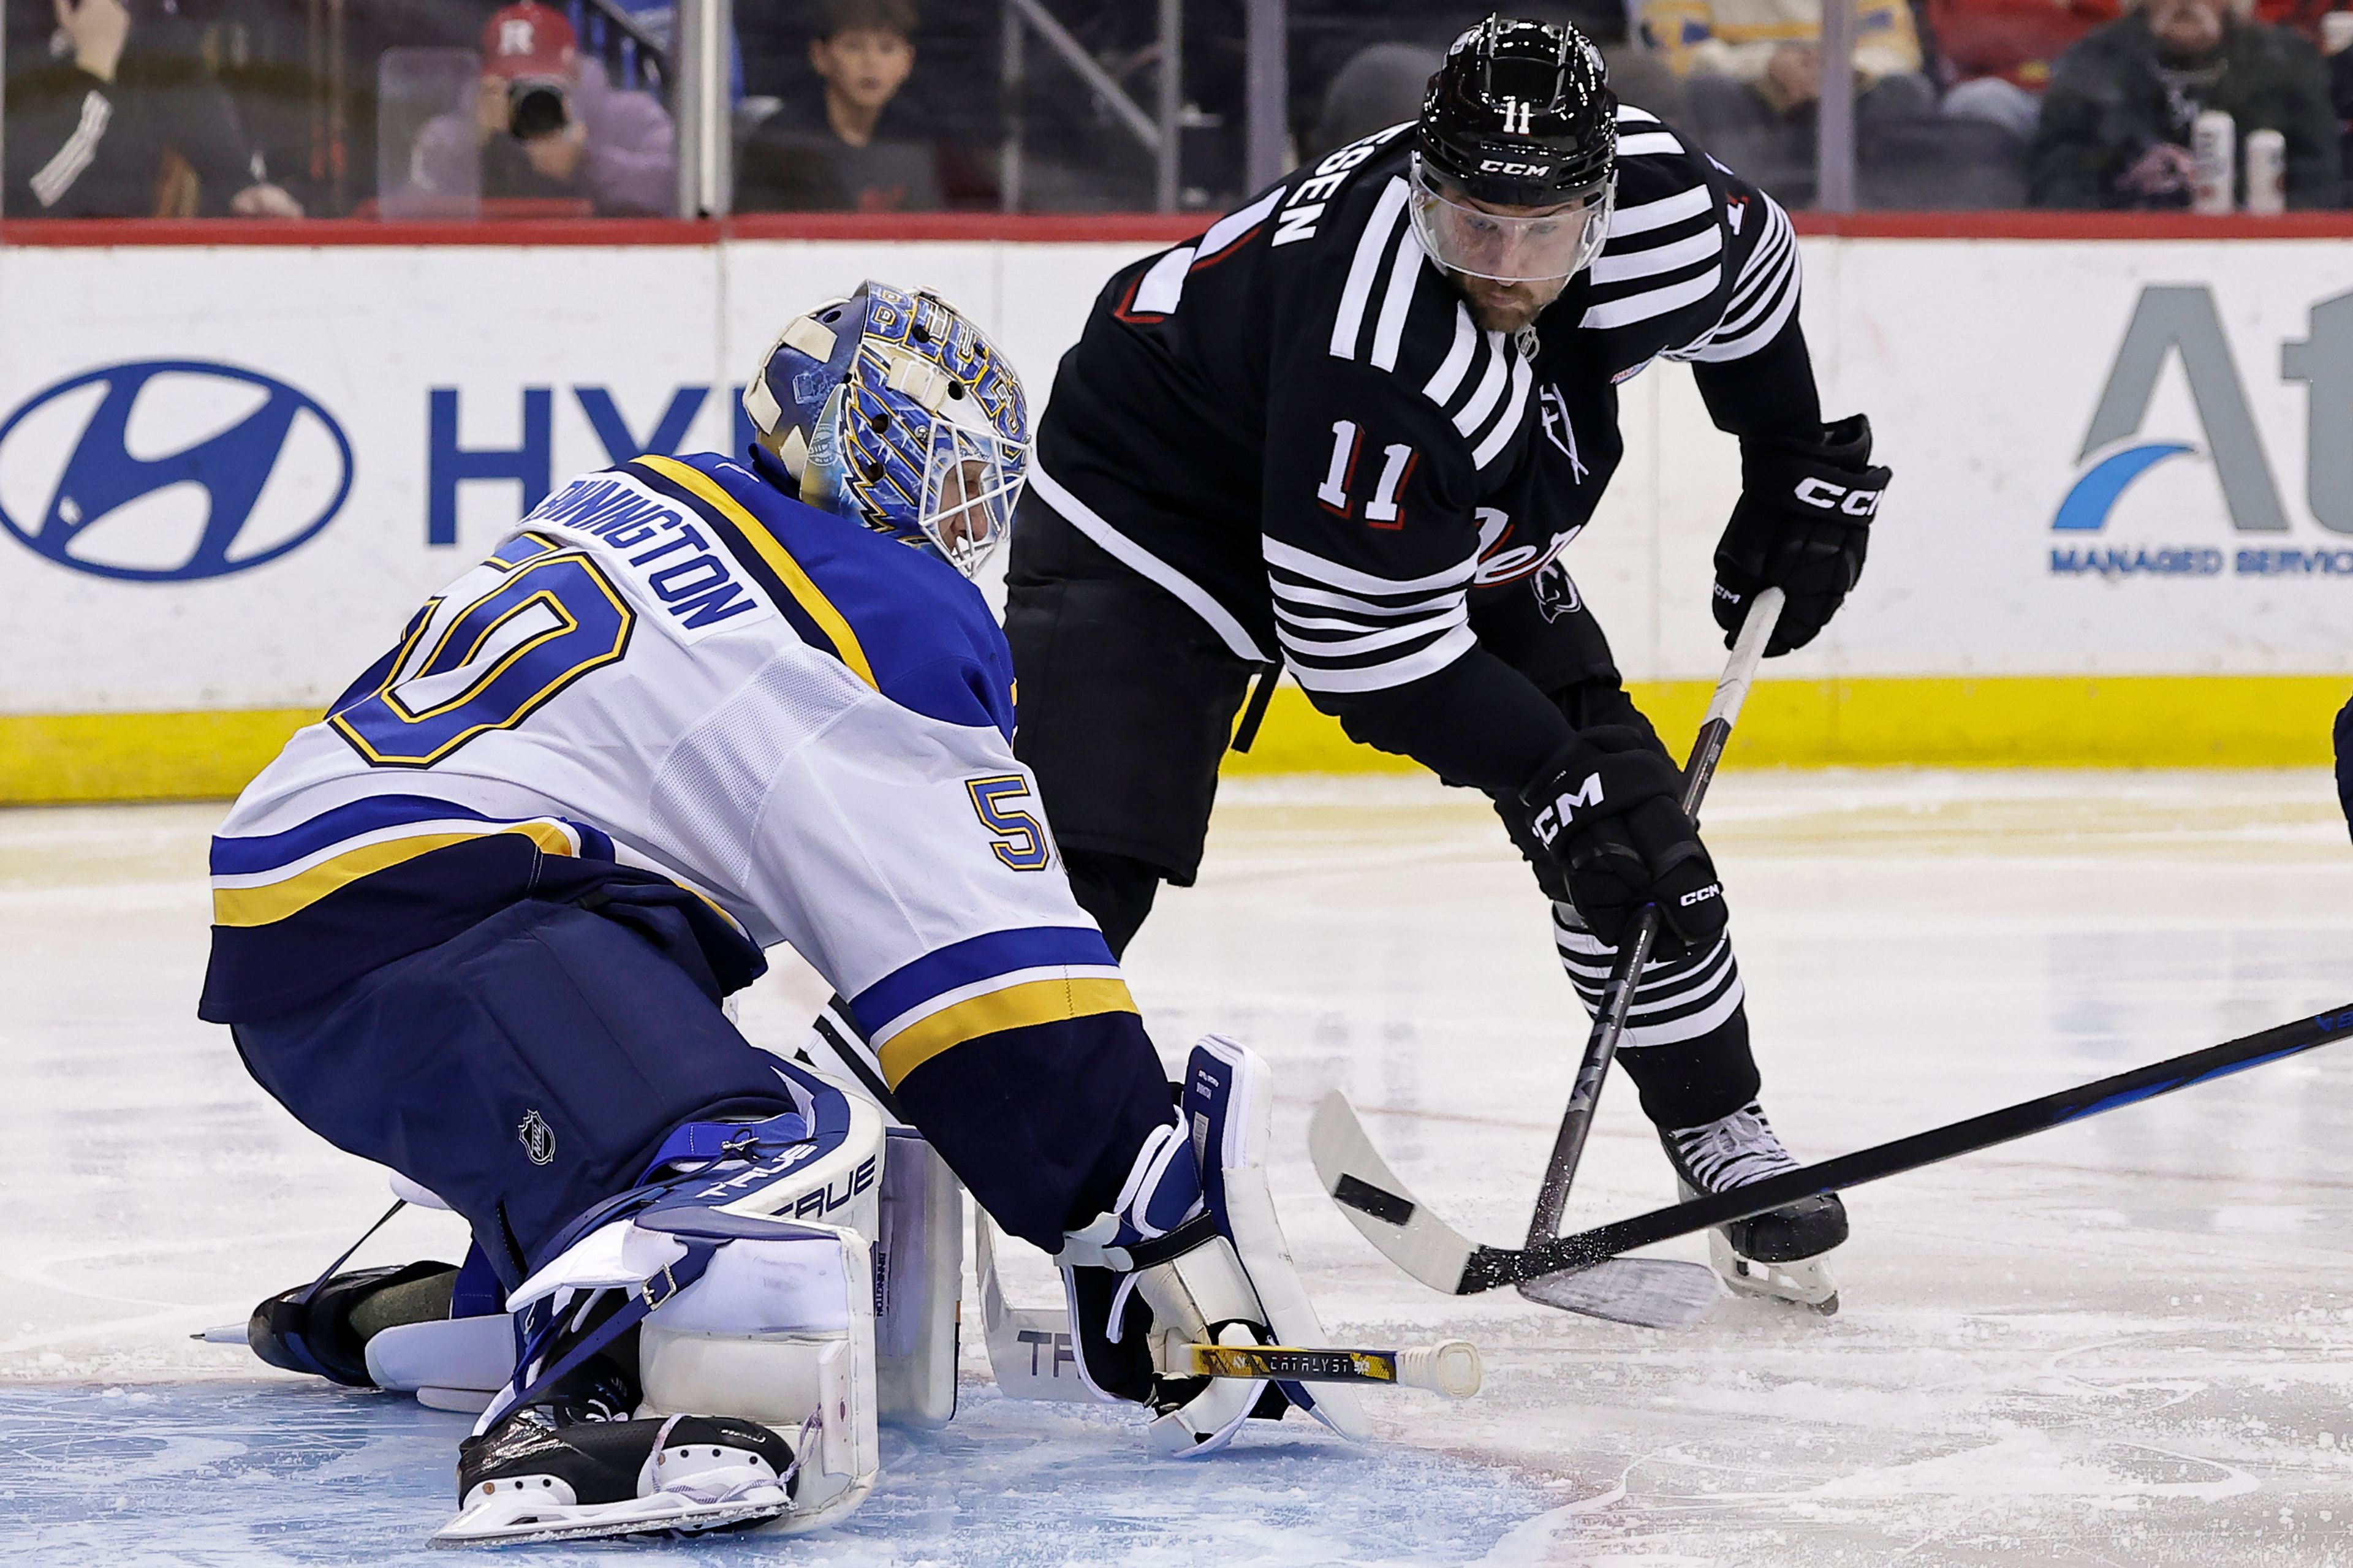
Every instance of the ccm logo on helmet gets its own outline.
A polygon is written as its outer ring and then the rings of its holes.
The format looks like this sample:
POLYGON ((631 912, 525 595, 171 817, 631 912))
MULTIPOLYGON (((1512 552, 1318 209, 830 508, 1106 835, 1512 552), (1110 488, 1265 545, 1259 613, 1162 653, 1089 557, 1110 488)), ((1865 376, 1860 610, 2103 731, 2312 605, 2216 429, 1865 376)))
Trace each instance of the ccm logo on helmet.
POLYGON ((1878 489, 1850 489, 1810 475, 1796 486, 1794 494, 1799 502, 1822 510, 1835 510, 1847 515, 1867 517, 1874 514, 1883 492, 1878 489))
POLYGON ((1508 175, 1540 175, 1547 172, 1547 165, 1504 160, 1482 160, 1480 165, 1481 172, 1508 175))

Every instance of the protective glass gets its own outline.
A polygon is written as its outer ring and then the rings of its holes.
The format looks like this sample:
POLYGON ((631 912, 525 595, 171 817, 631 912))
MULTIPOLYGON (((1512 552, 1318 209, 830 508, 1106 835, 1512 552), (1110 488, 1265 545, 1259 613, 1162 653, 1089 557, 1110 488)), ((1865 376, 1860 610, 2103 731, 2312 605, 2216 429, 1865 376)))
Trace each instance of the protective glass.
POLYGON ((1008 440, 988 427, 976 428, 956 419, 953 402, 932 419, 918 516, 922 529, 951 563, 969 577, 1010 531, 1014 510, 1026 479, 1027 445, 1008 440))
POLYGON ((1513 216, 1486 212, 1443 194, 1418 154, 1412 160, 1409 207, 1416 235, 1430 256, 1451 272, 1505 282, 1554 281, 1572 277, 1595 259, 1607 237, 1615 193, 1615 174, 1580 203, 1535 216, 1513 216))

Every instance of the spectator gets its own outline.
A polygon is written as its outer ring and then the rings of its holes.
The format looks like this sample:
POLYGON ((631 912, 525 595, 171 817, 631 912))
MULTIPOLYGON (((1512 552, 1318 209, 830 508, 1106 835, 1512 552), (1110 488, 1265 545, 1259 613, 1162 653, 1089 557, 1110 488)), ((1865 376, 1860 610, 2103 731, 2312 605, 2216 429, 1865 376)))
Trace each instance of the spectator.
POLYGON ((467 166, 479 160, 480 192, 484 199, 584 199, 597 216, 645 216, 670 212, 675 201, 675 141, 670 114, 651 93, 613 89, 600 62, 580 56, 572 26, 560 13, 533 0, 523 0, 495 12, 483 32, 483 64, 474 116, 444 115, 424 127, 415 150, 417 183, 424 190, 463 191, 470 187, 467 166))
POLYGON ((2062 56, 2042 104, 2031 161, 2031 198, 2036 205, 2072 208, 2164 208, 2188 205, 2192 180, 2191 126, 2200 111, 2219 108, 2234 117, 2243 190, 2243 150, 2250 132, 2274 128, 2285 138, 2285 195, 2291 207, 2330 206, 2339 202, 2338 123, 2330 101, 2328 70, 2314 46, 2291 30, 2233 16, 2230 0, 2148 0, 2141 9, 2094 31, 2062 56))
MULTIPOLYGON (((1693 130, 1712 153, 1790 205, 1811 201, 1820 81, 1820 0, 1641 0, 1642 33, 1684 82, 1693 130)), ((1936 94, 1921 70, 1921 48, 1906 0, 1856 0, 1854 49, 1858 156, 1868 163, 1875 138, 1934 116, 1936 94)))
POLYGON ((2094 27, 2121 16, 2120 0, 1927 0, 1926 14, 1950 81, 1942 107, 1947 116, 1979 120, 2001 127, 2022 146, 2033 139, 2042 95, 2050 82, 2055 60, 2094 27))
POLYGON ((809 61, 823 87, 820 102, 782 109, 754 131, 742 153, 736 205, 739 210, 934 211, 944 205, 936 146, 918 134, 894 102, 914 65, 917 16, 910 0, 829 0, 822 33, 809 43, 809 61))
POLYGON ((205 65, 187 24, 171 14, 134 18, 124 0, 53 0, 57 28, 48 62, 8 79, 4 209, 13 216, 220 216, 299 217, 302 208, 284 190, 268 182, 226 90, 205 65))

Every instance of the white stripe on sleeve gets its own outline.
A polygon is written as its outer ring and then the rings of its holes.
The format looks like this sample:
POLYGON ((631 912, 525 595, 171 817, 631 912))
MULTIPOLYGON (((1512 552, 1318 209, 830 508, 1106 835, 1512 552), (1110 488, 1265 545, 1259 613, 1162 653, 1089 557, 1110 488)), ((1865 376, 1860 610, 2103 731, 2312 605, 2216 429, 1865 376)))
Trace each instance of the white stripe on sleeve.
POLYGON ((1410 224, 1401 228, 1376 324, 1370 363, 1383 371, 1394 371, 1410 304, 1419 282, 1426 253, 1410 224))
POLYGON ((1721 283, 1722 272, 1719 265, 1691 279, 1591 307, 1579 323, 1581 328, 1605 330, 1660 316, 1707 298, 1721 283))
POLYGON ((1261 536, 1262 557, 1271 565, 1345 591, 1380 595, 1400 595, 1460 587, 1469 582, 1476 568, 1475 557, 1421 577, 1401 580, 1382 577, 1346 566, 1275 539, 1261 536))
POLYGON ((1695 216, 1710 208, 1714 197, 1704 184, 1670 197, 1614 210, 1608 233, 1613 237, 1648 232, 1695 216))
POLYGON ((1473 324, 1466 307, 1458 302, 1455 314, 1455 335, 1448 354, 1423 389, 1425 395, 1442 407, 1458 390, 1468 371, 1480 335, 1473 324))
POLYGON ((1483 468, 1502 451, 1520 427, 1532 377, 1532 370, 1526 359, 1514 356, 1510 397, 1503 413, 1493 423, 1485 437, 1472 453, 1474 468, 1483 468))
POLYGON ((1279 578, 1270 579, 1277 596, 1274 606, 1277 616, 1304 622, 1306 618, 1295 615, 1285 606, 1299 605, 1333 609, 1357 618, 1353 624, 1365 624, 1382 617, 1425 616, 1445 608, 1457 595, 1460 590, 1451 590, 1431 596, 1386 604, 1329 589, 1308 587, 1279 578))
POLYGON ((1293 663, 1293 674, 1301 686, 1307 690, 1340 693, 1382 689, 1407 683, 1445 668, 1476 646, 1476 637, 1465 618, 1428 647, 1413 655, 1384 664, 1357 668, 1325 669, 1293 663))
POLYGON ((1801 264, 1793 230, 1777 205, 1769 215, 1772 224, 1746 263, 1733 302, 1717 326, 1688 349, 1675 352, 1672 358, 1715 363, 1746 357, 1773 342, 1798 307, 1801 292, 1801 264))
POLYGON ((1403 179, 1393 175, 1381 192, 1351 261, 1328 350, 1334 358, 1355 358, 1366 304, 1383 257, 1402 218, 1407 199, 1407 187, 1403 179))
POLYGON ((1620 157, 1679 153, 1684 151, 1683 144, 1671 133, 1662 130, 1622 137, 1618 143, 1617 153, 1620 157))
POLYGON ((1721 231, 1713 224, 1699 233, 1662 246, 1615 255, 1605 252, 1589 268, 1592 282, 1597 287, 1672 270, 1721 252, 1723 246, 1721 231))
POLYGON ((1197 254, 1191 247, 1180 247, 1166 252, 1142 278, 1134 295, 1132 309, 1137 313, 1164 315, 1175 311, 1180 303, 1188 270, 1197 254))
POLYGON ((1489 353, 1485 373, 1469 402, 1454 416, 1453 424, 1467 439, 1482 425, 1504 390, 1506 378, 1506 359, 1501 331, 1490 331, 1484 334, 1489 353))

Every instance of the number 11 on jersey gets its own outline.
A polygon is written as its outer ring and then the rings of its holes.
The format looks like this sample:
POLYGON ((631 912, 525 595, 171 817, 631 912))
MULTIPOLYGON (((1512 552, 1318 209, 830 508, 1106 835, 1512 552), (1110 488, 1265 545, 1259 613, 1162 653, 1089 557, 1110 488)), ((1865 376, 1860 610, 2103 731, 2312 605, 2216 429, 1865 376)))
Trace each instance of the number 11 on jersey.
MULTIPOLYGON (((1382 468, 1364 512, 1364 520, 1371 527, 1386 530, 1400 529, 1404 522, 1400 496, 1417 461, 1413 447, 1401 442, 1384 447, 1382 468)), ((1340 420, 1333 425, 1334 444, 1325 476, 1316 490, 1318 501, 1327 510, 1342 518, 1351 515, 1353 489, 1363 434, 1353 421, 1340 420)))

